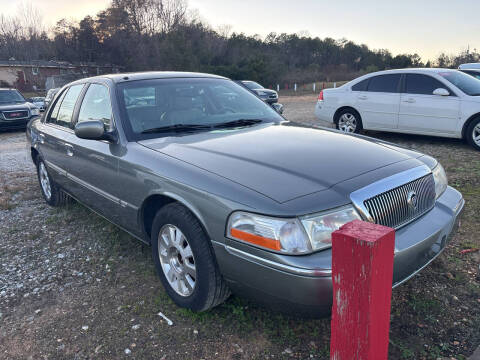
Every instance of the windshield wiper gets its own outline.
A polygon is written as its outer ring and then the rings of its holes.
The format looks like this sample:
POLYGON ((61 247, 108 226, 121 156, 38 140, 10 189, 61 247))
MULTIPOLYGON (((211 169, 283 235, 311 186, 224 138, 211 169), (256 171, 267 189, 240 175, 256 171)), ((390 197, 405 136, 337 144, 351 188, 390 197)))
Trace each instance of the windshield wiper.
POLYGON ((211 126, 207 125, 195 124, 176 124, 174 125, 164 126, 160 127, 143 130, 141 133, 144 134, 152 133, 173 132, 185 132, 192 131, 207 130, 211 129, 211 126))
POLYGON ((258 119, 239 119, 237 120, 231 121, 223 123, 219 123, 214 125, 214 128, 226 128, 231 127, 248 126, 256 124, 262 122, 262 120, 258 119))

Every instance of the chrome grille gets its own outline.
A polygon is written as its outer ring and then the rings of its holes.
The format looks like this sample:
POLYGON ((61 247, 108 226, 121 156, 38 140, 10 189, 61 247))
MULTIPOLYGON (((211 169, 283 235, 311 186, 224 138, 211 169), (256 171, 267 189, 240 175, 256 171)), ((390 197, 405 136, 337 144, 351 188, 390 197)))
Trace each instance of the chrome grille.
POLYGON ((29 116, 29 111, 27 110, 15 110, 11 111, 3 111, 2 113, 3 115, 6 120, 14 120, 27 119, 29 116))
POLYGON ((421 216, 434 206, 436 196, 434 179, 432 173, 377 195, 364 201, 365 208, 369 213, 374 223, 394 228, 397 228, 421 216), (415 201, 412 199, 416 197, 415 201))

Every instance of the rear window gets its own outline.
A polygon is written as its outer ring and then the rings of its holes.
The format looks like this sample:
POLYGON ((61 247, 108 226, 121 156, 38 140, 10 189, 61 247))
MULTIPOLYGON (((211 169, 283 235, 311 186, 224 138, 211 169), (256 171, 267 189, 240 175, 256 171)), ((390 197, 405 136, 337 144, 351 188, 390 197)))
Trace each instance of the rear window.
POLYGON ((477 79, 471 76, 459 71, 446 71, 444 72, 439 72, 438 74, 461 90, 461 91, 470 96, 480 96, 480 80, 477 79))
POLYGON ((375 92, 398 93, 398 87, 400 79, 400 74, 389 74, 385 75, 380 75, 372 77, 369 82, 368 87, 368 92, 375 92))

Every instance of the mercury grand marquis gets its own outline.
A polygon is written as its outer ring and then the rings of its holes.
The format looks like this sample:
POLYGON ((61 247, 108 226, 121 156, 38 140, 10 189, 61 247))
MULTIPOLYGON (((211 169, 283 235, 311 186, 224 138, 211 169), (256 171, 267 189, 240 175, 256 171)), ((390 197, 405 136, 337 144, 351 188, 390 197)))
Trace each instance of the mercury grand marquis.
POLYGON ((355 134, 344 134, 332 129, 315 129, 292 126, 273 109, 243 87, 224 77, 197 73, 151 72, 102 76, 79 80, 62 87, 43 118, 30 121, 27 131, 30 152, 37 169, 41 192, 49 205, 59 206, 74 198, 142 241, 151 245, 153 259, 164 289, 177 305, 197 311, 204 311, 221 303, 233 292, 282 309, 319 314, 329 311, 332 301, 331 256, 331 233, 347 222, 358 219, 388 226, 396 229, 393 287, 415 275, 440 254, 445 247, 464 204, 461 193, 448 186, 444 169, 434 158, 381 141, 355 134))

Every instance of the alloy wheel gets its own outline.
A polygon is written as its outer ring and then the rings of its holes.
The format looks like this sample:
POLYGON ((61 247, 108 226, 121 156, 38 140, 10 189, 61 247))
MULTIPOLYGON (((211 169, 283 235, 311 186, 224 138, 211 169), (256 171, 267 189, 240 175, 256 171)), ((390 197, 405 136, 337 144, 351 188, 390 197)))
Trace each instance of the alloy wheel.
POLYGON ((51 187, 49 177, 45 166, 43 162, 40 162, 39 169, 40 181, 42 189, 43 192, 47 199, 50 199, 52 194, 51 189, 51 187))
POLYGON ((190 246, 187 239, 179 228, 174 225, 167 224, 162 227, 159 233, 158 244, 158 252, 162 270, 168 282, 177 294, 186 297, 191 295, 195 288, 197 275, 196 272, 195 260, 190 246))
POLYGON ((350 113, 344 113, 339 119, 338 123, 338 127, 341 131, 349 133, 354 133, 357 128, 357 121, 356 116, 350 113))
POLYGON ((479 123, 473 128, 472 138, 474 142, 477 146, 480 146, 480 123, 479 123))

